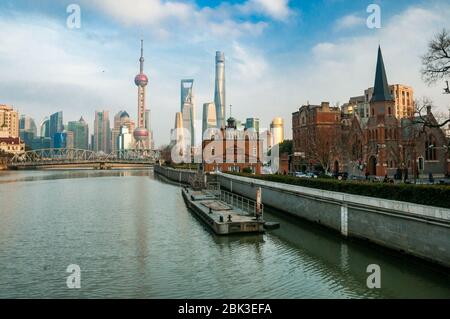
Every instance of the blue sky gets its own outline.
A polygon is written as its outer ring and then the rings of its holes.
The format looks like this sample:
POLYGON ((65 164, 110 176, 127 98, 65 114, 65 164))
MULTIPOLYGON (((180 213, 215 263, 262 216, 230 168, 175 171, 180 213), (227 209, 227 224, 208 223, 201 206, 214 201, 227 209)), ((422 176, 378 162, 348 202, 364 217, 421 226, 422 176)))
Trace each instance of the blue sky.
POLYGON ((65 122, 78 119, 82 115, 91 123, 95 110, 109 109, 111 117, 119 110, 126 109, 133 118, 136 114, 136 88, 132 81, 138 71, 139 41, 141 37, 145 39, 146 72, 150 79, 147 103, 153 114, 152 124, 157 145, 167 143, 175 115, 179 108, 179 83, 182 78, 194 78, 198 121, 200 120, 202 104, 213 100, 214 76, 214 54, 218 49, 226 53, 227 104, 233 104, 233 116, 243 120, 247 117, 260 117, 263 126, 268 126, 272 118, 280 116, 286 120, 286 136, 291 136, 291 113, 306 102, 315 103, 325 101, 345 103, 351 96, 359 95, 373 83, 377 45, 382 44, 389 82, 414 86, 416 97, 426 96, 431 98, 442 112, 450 106, 449 99, 441 94, 441 82, 435 87, 427 87, 420 78, 420 57, 426 50, 427 43, 435 33, 445 27, 450 28, 450 2, 446 1, 385 0, 381 1, 337 0, 302 1, 298 0, 185 1, 141 0, 74 0, 68 1, 46 0, 5 0, 0 3, 0 103, 10 104, 40 122, 47 114, 63 109, 65 122), (66 8, 72 2, 81 6, 81 29, 73 30, 66 27, 66 8), (368 16, 366 9, 372 2, 381 6, 382 29, 368 29, 365 22, 368 16))

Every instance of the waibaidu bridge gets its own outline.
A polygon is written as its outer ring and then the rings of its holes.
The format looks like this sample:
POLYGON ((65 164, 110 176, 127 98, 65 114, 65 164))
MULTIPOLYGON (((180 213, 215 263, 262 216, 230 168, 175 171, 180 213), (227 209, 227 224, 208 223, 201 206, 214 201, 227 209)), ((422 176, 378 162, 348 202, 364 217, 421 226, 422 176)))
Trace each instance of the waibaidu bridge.
POLYGON ((43 149, 30 151, 20 154, 15 155, 8 163, 9 169, 68 169, 85 168, 98 169, 131 168, 152 167, 159 159, 159 152, 152 150, 124 150, 118 151, 108 154, 101 152, 96 152, 88 150, 74 149, 60 149, 52 148, 50 149, 43 149))

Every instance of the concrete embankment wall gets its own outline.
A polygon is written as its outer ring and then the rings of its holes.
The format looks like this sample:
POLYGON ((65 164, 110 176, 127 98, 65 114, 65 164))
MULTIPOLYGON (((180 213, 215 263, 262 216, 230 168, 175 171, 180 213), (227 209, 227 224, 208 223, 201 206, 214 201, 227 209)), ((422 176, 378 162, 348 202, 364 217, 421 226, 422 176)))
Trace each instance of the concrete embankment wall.
POLYGON ((194 177, 197 172, 196 171, 184 170, 174 169, 157 165, 155 165, 154 170, 154 172, 161 175, 170 180, 178 183, 187 184, 189 183, 190 178, 194 177))
POLYGON ((240 195, 250 198, 255 199, 257 186, 262 188, 262 200, 264 204, 304 219, 324 225, 339 232, 343 235, 368 240, 374 243, 431 261, 450 268, 450 209, 415 204, 335 192, 277 183, 226 174, 218 174, 218 181, 222 187, 240 195))

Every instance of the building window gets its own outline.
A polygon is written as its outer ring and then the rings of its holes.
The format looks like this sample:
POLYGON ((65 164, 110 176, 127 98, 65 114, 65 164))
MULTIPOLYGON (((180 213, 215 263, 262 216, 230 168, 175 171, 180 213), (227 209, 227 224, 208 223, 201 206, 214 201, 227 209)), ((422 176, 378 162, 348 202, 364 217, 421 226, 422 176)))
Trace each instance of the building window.
POLYGON ((436 141, 433 135, 429 135, 425 144, 425 160, 433 160, 431 161, 437 160, 436 143, 436 141))
POLYGON ((392 111, 391 107, 388 107, 388 115, 391 116, 392 115, 392 111))

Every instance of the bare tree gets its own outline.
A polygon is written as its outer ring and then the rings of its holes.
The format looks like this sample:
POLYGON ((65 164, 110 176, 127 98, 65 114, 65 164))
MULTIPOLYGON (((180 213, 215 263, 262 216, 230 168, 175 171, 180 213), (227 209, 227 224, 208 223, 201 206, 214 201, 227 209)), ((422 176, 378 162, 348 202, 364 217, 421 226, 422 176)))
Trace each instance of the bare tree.
POLYGON ((308 157, 318 162, 324 168, 325 172, 329 172, 331 164, 333 157, 337 155, 342 145, 341 141, 339 139, 339 130, 337 125, 329 127, 321 127, 314 129, 308 128, 306 143, 306 149, 308 150, 309 156, 308 157))
POLYGON ((415 109, 413 121, 413 124, 422 124, 422 130, 425 130, 426 127, 431 128, 443 128, 446 124, 450 123, 450 119, 448 115, 446 117, 444 113, 441 113, 442 117, 438 118, 431 113, 433 106, 433 101, 427 97, 423 97, 422 99, 415 101, 415 109))
POLYGON ((423 78, 429 85, 434 83, 440 80, 445 79, 450 77, 450 35, 448 30, 444 29, 439 33, 438 33, 434 39, 430 41, 428 47, 428 51, 422 58, 423 69, 421 70, 423 78))

